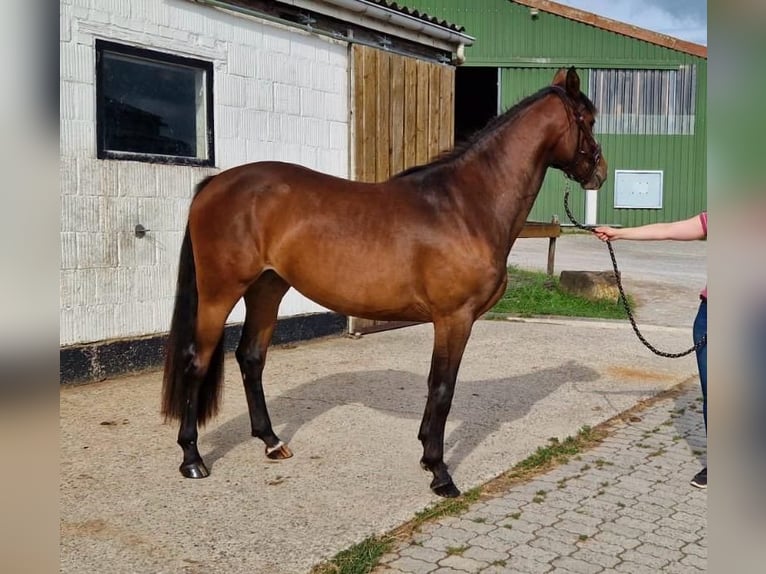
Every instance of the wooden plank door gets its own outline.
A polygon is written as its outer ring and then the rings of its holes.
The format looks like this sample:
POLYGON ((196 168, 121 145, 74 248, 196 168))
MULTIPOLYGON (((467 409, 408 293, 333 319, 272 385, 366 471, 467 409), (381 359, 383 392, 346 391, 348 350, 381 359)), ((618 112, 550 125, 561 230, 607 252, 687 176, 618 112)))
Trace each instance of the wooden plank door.
MULTIPOLYGON (((454 139, 454 94, 455 72, 454 67, 403 56, 354 43, 351 47, 352 132, 351 139, 351 161, 353 178, 360 181, 373 182, 383 181, 407 168, 425 163, 440 153, 453 147, 454 139)), ((348 329, 353 333, 364 333, 399 327, 410 323, 375 321, 351 316, 348 329)))

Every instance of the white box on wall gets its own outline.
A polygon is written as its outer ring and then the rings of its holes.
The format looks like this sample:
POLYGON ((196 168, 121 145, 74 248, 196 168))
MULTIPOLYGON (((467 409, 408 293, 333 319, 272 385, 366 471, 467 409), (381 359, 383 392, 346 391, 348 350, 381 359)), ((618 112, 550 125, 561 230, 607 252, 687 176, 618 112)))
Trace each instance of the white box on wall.
POLYGON ((615 170, 614 208, 641 209, 661 209, 663 202, 663 170, 615 170))

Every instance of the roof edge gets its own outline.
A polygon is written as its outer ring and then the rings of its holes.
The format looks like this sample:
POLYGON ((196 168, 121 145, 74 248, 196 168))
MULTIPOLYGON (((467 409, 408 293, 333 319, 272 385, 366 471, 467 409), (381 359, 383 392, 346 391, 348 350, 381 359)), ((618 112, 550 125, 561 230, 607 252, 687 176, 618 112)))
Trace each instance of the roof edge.
POLYGON ((415 11, 411 12, 395 3, 382 2, 381 0, 277 0, 280 2, 297 6, 309 6, 321 13, 323 5, 342 10, 348 13, 378 21, 449 44, 456 48, 461 45, 470 47, 476 39, 465 33, 462 28, 452 27, 446 22, 440 21, 415 11))
POLYGON ((667 35, 652 31, 585 11, 548 0, 508 0, 511 2, 531 8, 535 8, 559 16, 650 43, 705 59, 707 59, 707 46, 683 40, 667 35))

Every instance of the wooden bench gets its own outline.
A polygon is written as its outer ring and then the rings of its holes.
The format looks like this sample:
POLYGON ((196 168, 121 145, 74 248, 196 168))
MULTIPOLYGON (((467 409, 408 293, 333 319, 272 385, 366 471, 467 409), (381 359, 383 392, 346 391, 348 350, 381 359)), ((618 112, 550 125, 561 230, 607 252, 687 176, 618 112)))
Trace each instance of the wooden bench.
POLYGON ((561 228, 557 217, 555 215, 549 223, 541 222, 527 221, 517 238, 549 238, 547 268, 547 273, 552 276, 554 272, 554 264, 556 240, 561 234, 561 228))

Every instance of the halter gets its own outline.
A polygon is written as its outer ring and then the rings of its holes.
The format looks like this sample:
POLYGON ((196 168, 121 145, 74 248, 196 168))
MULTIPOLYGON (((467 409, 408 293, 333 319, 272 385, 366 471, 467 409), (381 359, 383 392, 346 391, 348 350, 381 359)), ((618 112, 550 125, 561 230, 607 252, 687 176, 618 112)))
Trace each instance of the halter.
POLYGON ((586 130, 583 115, 579 113, 571 99, 564 89, 557 85, 550 86, 567 108, 572 110, 573 115, 578 128, 578 137, 577 144, 578 150, 574 158, 567 164, 559 168, 569 179, 576 181, 582 185, 591 180, 597 168, 601 155, 601 147, 598 143, 590 130, 586 130), (592 147, 592 167, 585 178, 581 181, 575 177, 574 171, 581 155, 588 155, 588 152, 583 149, 583 133, 586 133, 590 140, 592 147))

